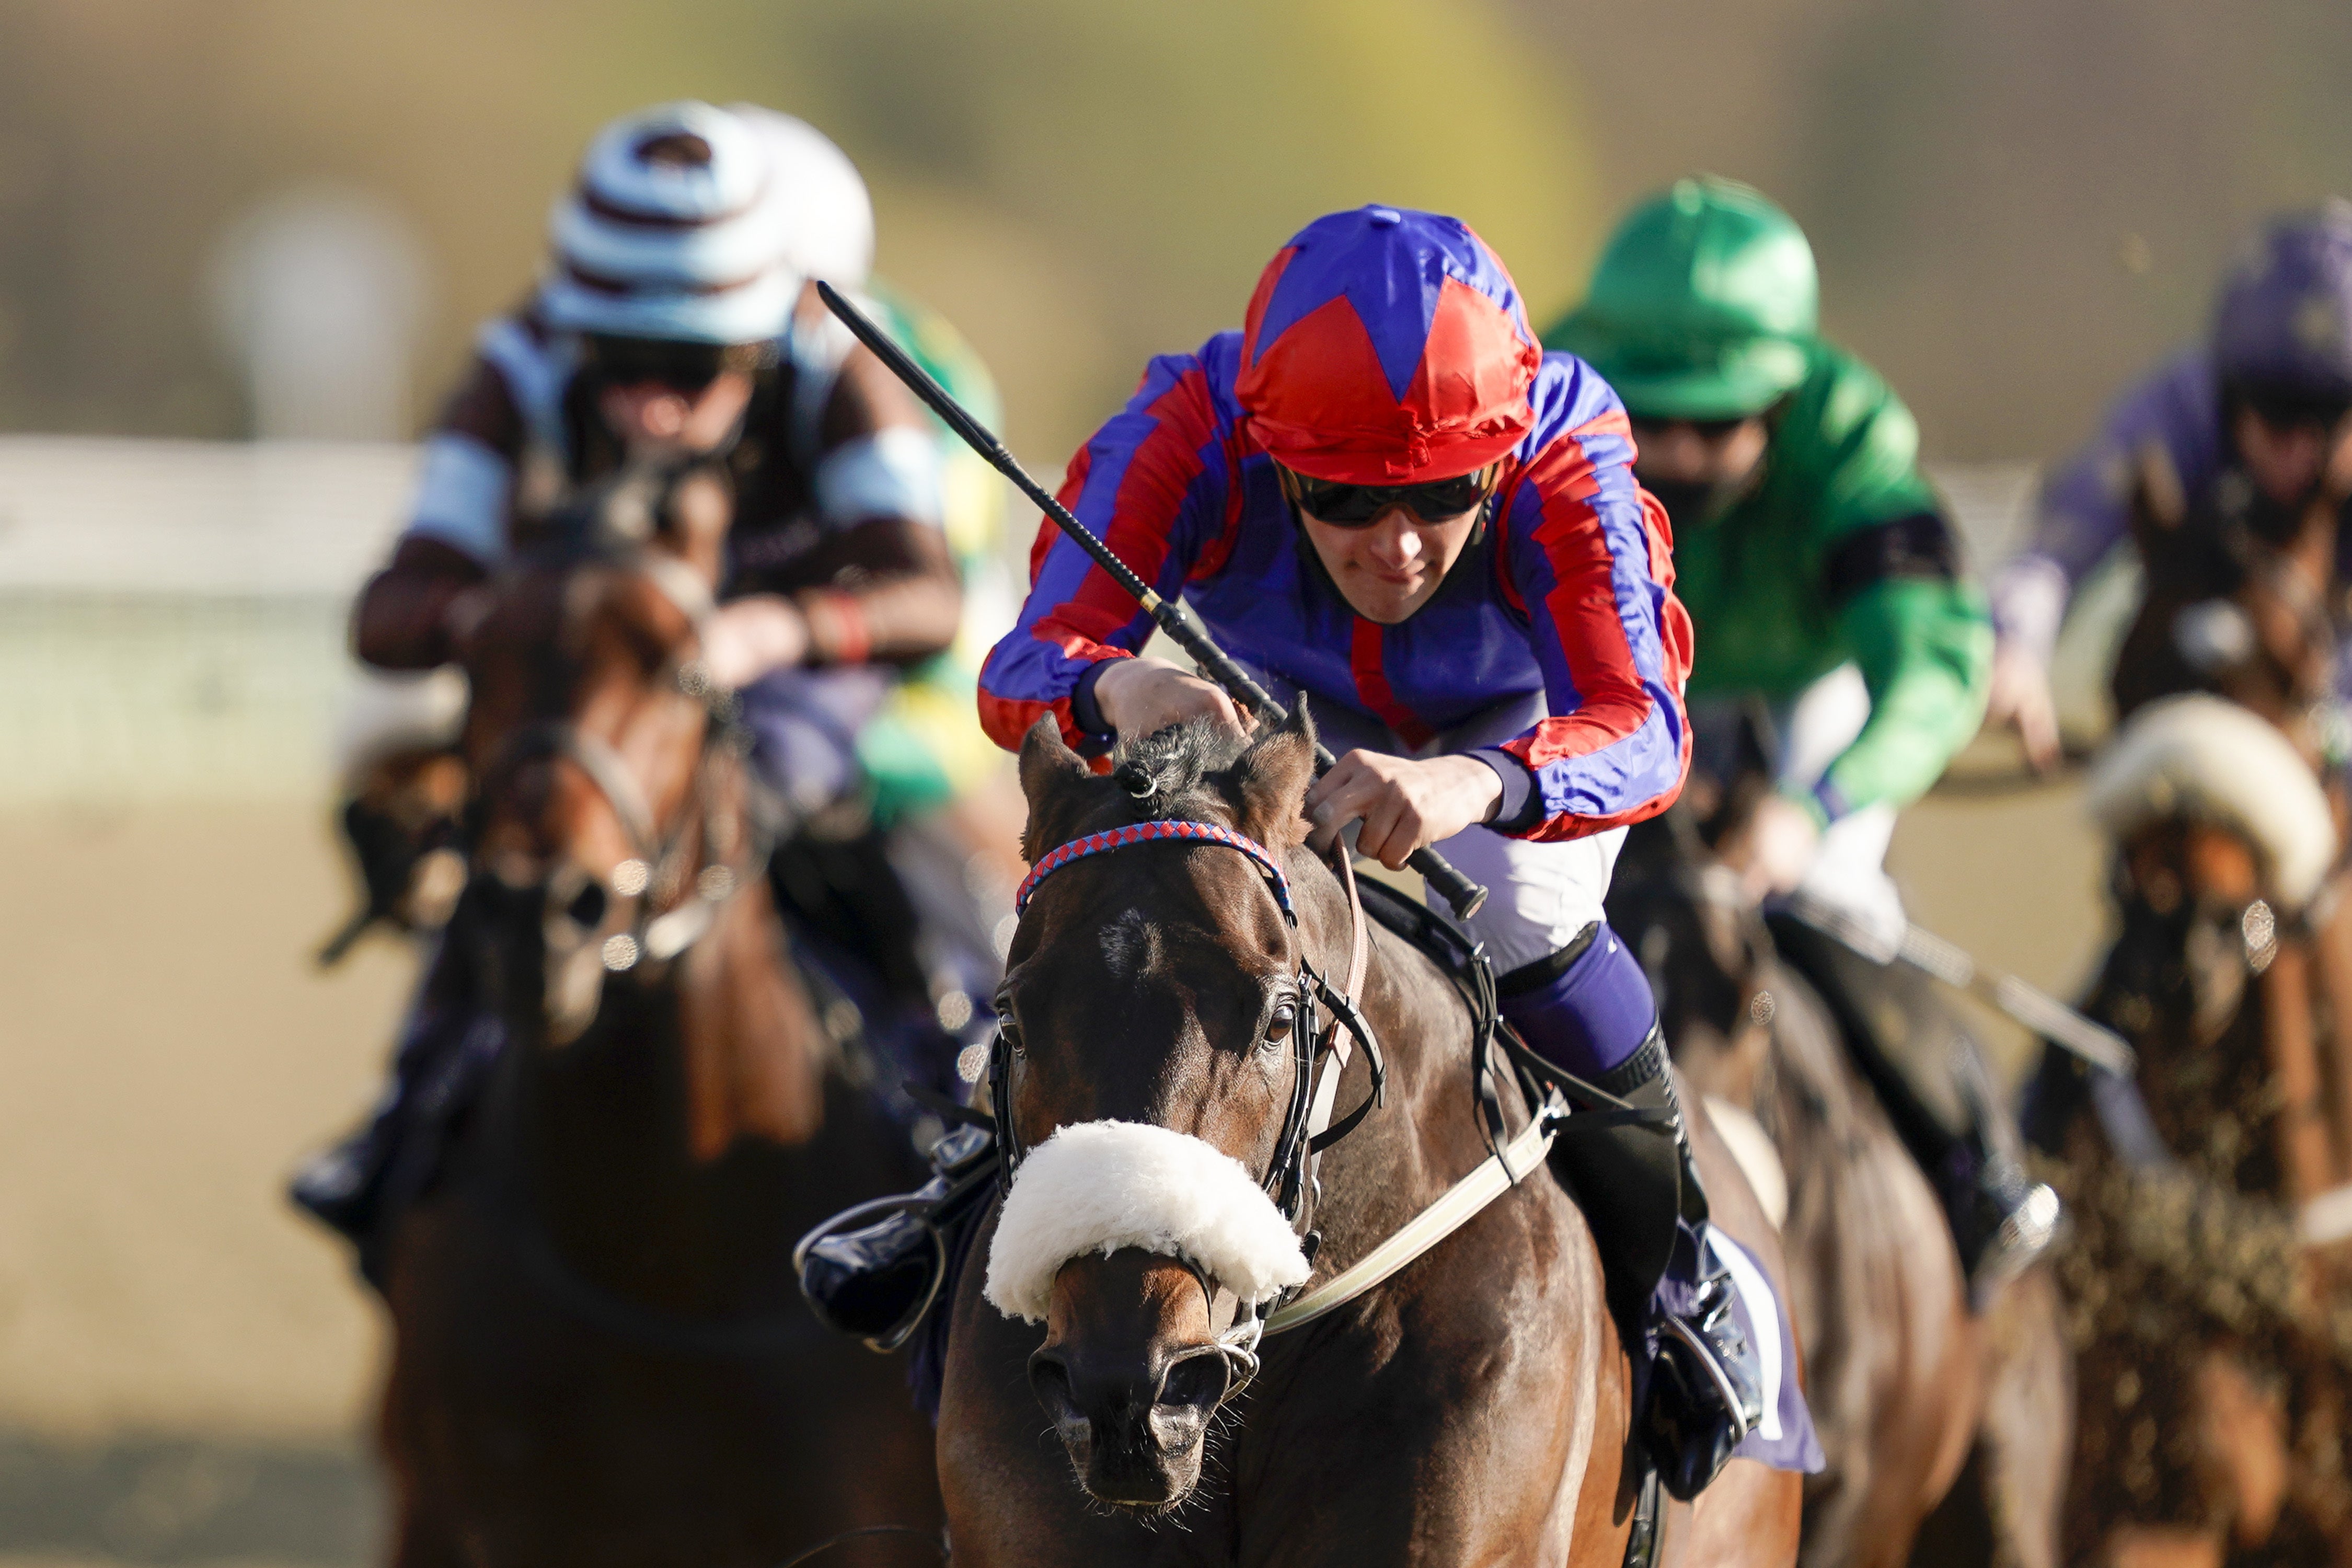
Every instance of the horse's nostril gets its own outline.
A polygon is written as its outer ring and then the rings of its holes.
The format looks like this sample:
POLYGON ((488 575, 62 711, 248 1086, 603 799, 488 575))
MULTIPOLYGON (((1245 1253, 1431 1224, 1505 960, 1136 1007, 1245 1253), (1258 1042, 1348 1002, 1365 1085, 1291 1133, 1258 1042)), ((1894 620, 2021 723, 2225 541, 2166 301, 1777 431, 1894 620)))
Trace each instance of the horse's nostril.
POLYGON ((1089 1424, 1086 1415, 1077 1409, 1067 1368, 1057 1357, 1042 1351, 1032 1355, 1028 1368, 1029 1380, 1038 1403, 1066 1439, 1087 1431, 1089 1424))
POLYGON ((603 922, 607 908, 607 897, 601 884, 590 881, 572 900, 567 911, 572 920, 584 929, 594 929, 603 922))
POLYGON ((1190 1355, 1174 1363, 1167 1369, 1157 1402, 1158 1405, 1192 1407, 1204 1413, 1214 1408, 1224 1396, 1230 1373, 1223 1355, 1213 1352, 1190 1355))

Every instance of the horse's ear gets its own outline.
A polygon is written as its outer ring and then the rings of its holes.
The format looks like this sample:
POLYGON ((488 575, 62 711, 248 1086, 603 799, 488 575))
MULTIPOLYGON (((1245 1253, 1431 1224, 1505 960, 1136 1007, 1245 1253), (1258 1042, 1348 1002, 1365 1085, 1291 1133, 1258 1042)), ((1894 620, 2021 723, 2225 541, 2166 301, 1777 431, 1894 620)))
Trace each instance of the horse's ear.
POLYGON ((1303 842, 1310 827, 1302 812, 1304 796, 1315 775, 1317 733, 1306 697, 1300 694, 1285 721, 1256 738, 1236 762, 1234 772, 1239 785, 1242 832, 1273 847, 1283 848, 1303 842))
POLYGON ((1057 826, 1068 811, 1072 786, 1093 776, 1087 762, 1064 742, 1057 721, 1049 713, 1040 717, 1024 737, 1019 755, 1019 777, 1029 808, 1024 837, 1024 856, 1033 863, 1063 841, 1057 826))

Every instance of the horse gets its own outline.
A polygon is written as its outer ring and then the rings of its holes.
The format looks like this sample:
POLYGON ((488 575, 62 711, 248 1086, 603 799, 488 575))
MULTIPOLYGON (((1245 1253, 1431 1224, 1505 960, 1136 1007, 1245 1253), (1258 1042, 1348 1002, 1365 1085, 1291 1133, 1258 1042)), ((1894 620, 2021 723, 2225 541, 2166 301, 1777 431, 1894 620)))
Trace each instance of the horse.
MULTIPOLYGON (((1778 960, 1761 911, 1703 834, 1693 805, 1678 803, 1663 819, 1635 827, 1619 861, 1609 902, 1612 925, 1650 973, 1673 1058, 1739 1153, 1777 1226, 1790 1273, 1790 1305, 1826 1468, 1806 1479, 1801 1561, 1810 1566, 1904 1564, 1917 1542, 1938 1561, 1999 1561, 2028 1568, 2054 1568, 2071 1415, 2071 1369, 2050 1273, 2036 1267, 2008 1285, 1981 1321, 1970 1313, 1965 1278, 1938 1201, 1840 1039, 1828 1007, 1801 976, 1778 960)), ((1738 787, 1716 822, 1727 841, 1740 815, 1738 787)))
MULTIPOLYGON (((1502 1131, 1481 1114, 1472 1017, 1444 967, 1363 917, 1345 860, 1336 872, 1307 847, 1301 808, 1315 761, 1305 703, 1247 742, 1202 722, 1122 742, 1111 774, 1099 777, 1041 721, 1021 752, 1032 893, 1010 948, 992 1093, 1013 1179, 982 1220, 953 1299, 937 1450, 958 1568, 1097 1563, 1608 1564, 1649 1560, 1647 1465, 1636 1454, 1633 1371, 1606 1304, 1600 1261, 1578 1204, 1528 1155, 1510 1166, 1538 1109, 1507 1076, 1489 1079, 1502 1131), (1396 1271, 1292 1332, 1259 1313, 1279 1285, 1341 1281, 1468 1173, 1498 1162, 1498 1197, 1396 1271), (1348 1023, 1363 1048, 1343 1052, 1311 1022, 1318 1005, 1348 1023), (1334 1063, 1310 1086, 1318 1050, 1334 1063)), ((1663 1561, 1745 1564, 1793 1561, 1799 1478, 1736 1458, 1694 1504, 1664 1510, 1663 1561)), ((1717 1219, 1779 1275, 1778 1247, 1723 1145, 1696 1110, 1690 1123, 1717 1219)))
MULTIPOLYGON (((937 1543, 941 1516, 927 1429, 892 1364, 824 1330, 799 1300, 789 1261, 792 1240, 823 1214, 922 1179, 909 1139, 853 1079, 857 1062, 783 943, 764 872, 765 841, 739 735, 695 650, 721 564, 730 506, 722 484, 689 472, 646 531, 541 543, 497 577, 460 650, 471 690, 460 746, 472 780, 470 872, 430 988, 459 972, 506 1038, 478 1100, 458 1125, 436 1182, 390 1225, 381 1268, 394 1336, 379 1432, 393 1483, 396 1568, 555 1564, 763 1568, 844 1532, 894 1529, 937 1543)), ((833 1557, 907 1561, 908 1545, 866 1540, 833 1557)))
POLYGON ((2084 1008, 2130 1040, 2139 1056, 2134 1080, 2086 1079, 2070 1066, 2045 1064, 2041 1137, 2058 1147, 2077 1241, 2062 1260, 2085 1394, 2064 1527, 2071 1557, 2116 1564, 2352 1561, 2352 1482, 2341 1456, 2352 1374, 2352 1328, 2340 1300, 2343 1184, 2352 1173, 2345 1053, 2352 1025, 2352 926, 2343 912, 2337 811, 2287 737, 2252 711, 2210 695, 2152 701, 2125 729, 2089 780, 2090 805, 2116 841, 2111 884, 2120 920, 2084 1008), (2066 1114, 2088 1100, 2096 1115, 2066 1114))
POLYGON ((2324 503, 2282 517, 2245 509, 2189 517, 2161 472, 2142 472, 2134 528, 2150 574, 2147 602, 2116 676, 2127 720, 2087 781, 2086 801, 2110 838, 2117 931, 2097 971, 2085 1010, 2132 1041, 2139 1068, 2128 1082, 2048 1060, 2037 1087, 2037 1138, 2059 1152, 2077 1240, 2061 1260, 2084 1389, 2063 1530, 2071 1560, 2196 1568, 2244 1562, 2352 1563, 2352 1482, 2343 1454, 2352 1377, 2352 1326, 2342 1303, 2347 1181, 2352 1181, 2352 925, 2340 853, 2347 811, 2340 779, 2323 776, 2321 706, 2334 661, 2336 512, 2324 503))

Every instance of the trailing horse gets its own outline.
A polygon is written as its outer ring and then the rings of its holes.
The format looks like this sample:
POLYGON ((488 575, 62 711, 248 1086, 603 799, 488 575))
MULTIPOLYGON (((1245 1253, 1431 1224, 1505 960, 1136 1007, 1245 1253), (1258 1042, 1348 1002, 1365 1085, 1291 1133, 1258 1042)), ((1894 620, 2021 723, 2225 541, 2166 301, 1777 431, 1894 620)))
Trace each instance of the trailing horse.
MULTIPOLYGON (((1200 724, 1122 745, 1113 777, 1097 777, 1042 722, 1021 754, 1033 875, 1003 993, 994 1093, 1013 1182, 981 1226, 954 1300, 937 1451, 958 1564, 1244 1563, 1619 1564, 1655 1494, 1633 1441, 1634 1375, 1607 1305, 1598 1255, 1575 1200, 1535 1166, 1549 1124, 1507 1073, 1486 1079, 1500 1129, 1485 1113, 1472 1015, 1444 967, 1365 918, 1351 886, 1303 847, 1314 742, 1302 703, 1290 722, 1247 743, 1200 724), (1376 1282, 1318 1313, 1353 1279, 1376 1282)), ((1738 1458, 1695 1504, 1665 1509, 1664 1560, 1734 1564, 1793 1560, 1798 1478, 1738 1458)), ((1717 1220, 1777 1271, 1769 1228, 1701 1113, 1691 1125, 1717 1220)))
POLYGON ((2192 510, 2163 462, 2143 461, 2133 507, 2134 534, 2149 577, 2145 605, 2119 657, 2115 694, 2128 720, 2089 780, 2088 804, 2115 843, 2111 885, 2120 921, 2085 1008, 2130 1039, 2139 1057, 2136 1081, 2100 1078, 2053 1059, 2037 1085, 2037 1137, 2063 1154, 2078 1239, 2062 1261, 2084 1389, 2064 1534, 2070 1559, 2190 1567, 2243 1562, 2352 1563, 2352 1472, 2343 1457, 2352 1380, 2352 1317, 2341 1304, 2352 1165, 2352 908, 2340 854, 2347 813, 2340 766, 2326 763, 2336 651, 2338 513, 2322 497, 2297 510, 2257 505, 2252 486, 2221 490, 2208 510, 2192 510))
POLYGON ((473 691, 462 744, 475 784, 471 880, 446 935, 425 1005, 467 1009, 502 1047, 431 1189, 393 1222, 380 1261, 394 1335, 381 1437, 393 1475, 399 1568, 543 1564, 765 1568, 839 1531, 882 1523, 935 1531, 940 1515, 927 1433, 892 1365, 822 1330, 798 1300, 788 1259, 792 1239, 824 1213, 908 1182, 920 1169, 905 1135, 851 1079, 850 1063, 780 940, 763 868, 767 845, 726 700, 694 659, 719 565, 728 509, 716 486, 689 475, 652 538, 550 544, 501 574, 462 652, 473 691))
POLYGON ((1808 1564, 1903 1564, 1917 1542, 1937 1561, 1969 1561, 1955 1537, 1974 1539, 1977 1552, 2023 1568, 2056 1568, 2058 1512, 2071 1435, 2071 1373, 2050 1271, 2036 1267, 2001 1290, 1981 1321, 1970 1313, 1965 1278, 1938 1201, 1841 1040, 1827 1006, 1802 977, 1777 959, 1761 911, 1704 838, 1686 805, 1635 829, 1618 864, 1609 903, 1612 922, 1651 973, 1670 1048, 1685 1080, 1706 1102, 1780 1227, 1811 1404, 1827 1464, 1806 1480, 1802 1561, 1808 1564))
POLYGON ((2085 1008, 2131 1039, 2140 1059, 2136 1081, 2100 1079, 2050 1062, 2038 1086, 2040 1136, 2062 1152, 2078 1237, 2060 1263, 2080 1352, 2080 1435, 2065 1518, 2069 1560, 2130 1563, 2352 1563, 2352 1476, 2343 1458, 2347 1396, 2352 1394, 2352 1317, 2342 1305, 2345 1182, 2351 1177, 2352 923, 2342 898, 2337 810, 2282 732, 2249 710, 2209 695, 2152 702, 2124 731, 2090 782, 2091 805, 2118 841, 2112 879, 2121 922, 2085 1008))

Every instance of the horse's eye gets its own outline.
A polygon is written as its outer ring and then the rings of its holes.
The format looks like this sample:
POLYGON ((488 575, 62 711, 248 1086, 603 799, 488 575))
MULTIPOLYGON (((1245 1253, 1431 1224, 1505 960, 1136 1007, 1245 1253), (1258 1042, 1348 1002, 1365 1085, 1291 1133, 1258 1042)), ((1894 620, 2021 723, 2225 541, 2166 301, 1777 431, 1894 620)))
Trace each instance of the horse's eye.
POLYGON ((1265 1039, 1268 1044, 1278 1044, 1288 1039, 1296 1022, 1296 1008, 1294 1004, 1286 1002, 1277 1005, 1265 1031, 1265 1039))
POLYGON ((1009 1012, 1001 1011, 998 1016, 1000 1034, 1010 1054, 1016 1058, 1025 1057, 1025 1050, 1018 1026, 1009 1012))

